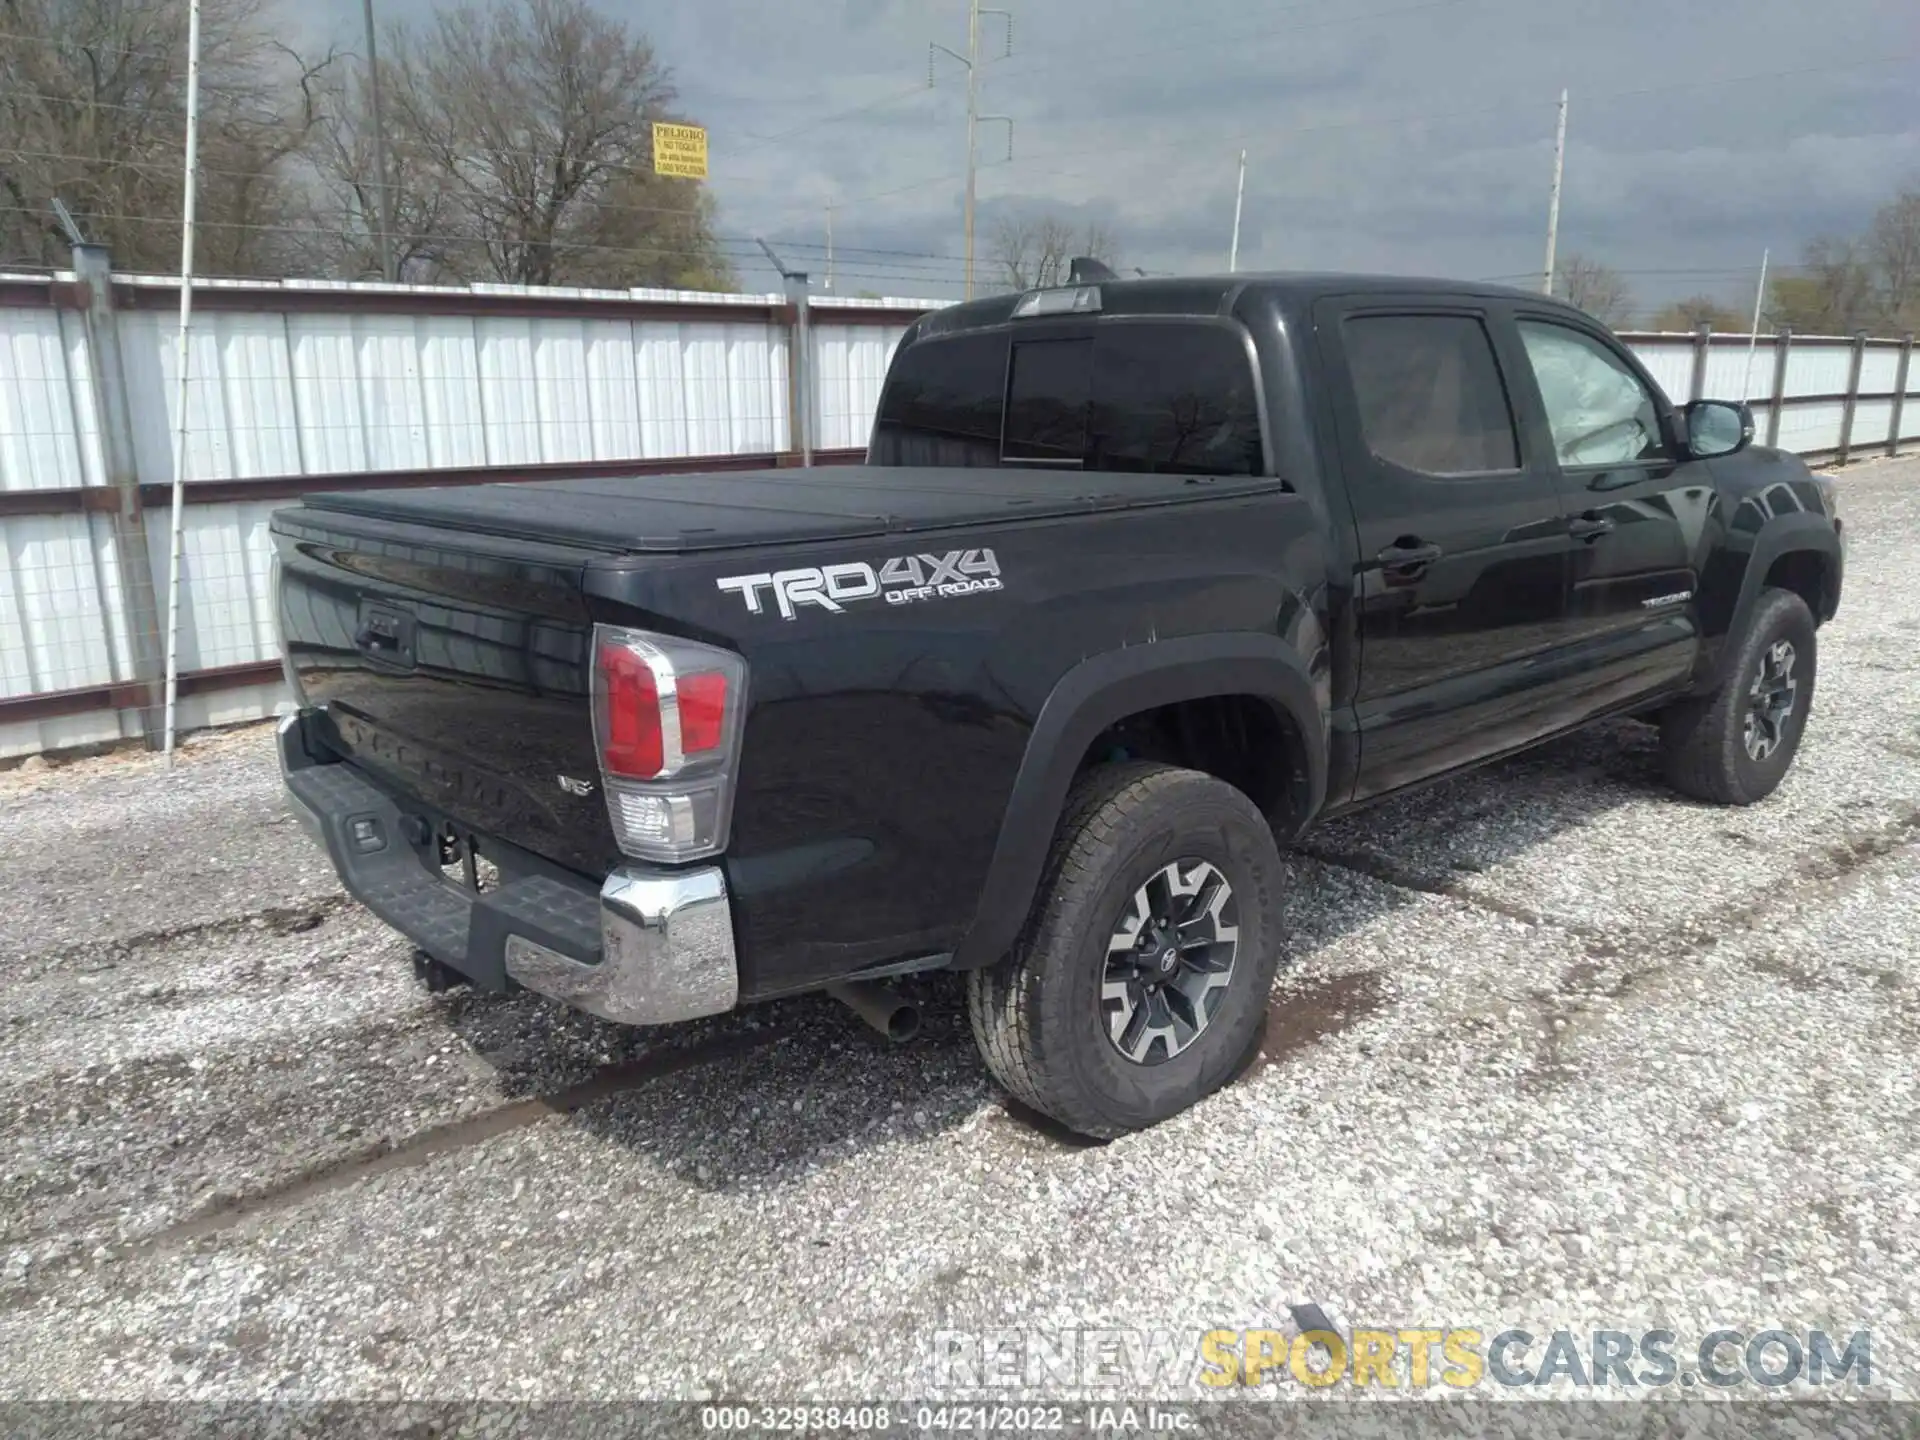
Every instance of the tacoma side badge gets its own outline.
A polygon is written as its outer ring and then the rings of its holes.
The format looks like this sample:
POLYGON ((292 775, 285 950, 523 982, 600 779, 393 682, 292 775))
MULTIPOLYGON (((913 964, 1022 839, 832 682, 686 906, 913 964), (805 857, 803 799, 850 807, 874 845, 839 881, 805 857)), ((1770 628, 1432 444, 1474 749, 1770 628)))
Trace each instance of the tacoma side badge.
POLYGON ((556 776, 559 787, 568 794, 584 797, 591 794, 594 788, 593 782, 574 778, 564 775, 556 776))

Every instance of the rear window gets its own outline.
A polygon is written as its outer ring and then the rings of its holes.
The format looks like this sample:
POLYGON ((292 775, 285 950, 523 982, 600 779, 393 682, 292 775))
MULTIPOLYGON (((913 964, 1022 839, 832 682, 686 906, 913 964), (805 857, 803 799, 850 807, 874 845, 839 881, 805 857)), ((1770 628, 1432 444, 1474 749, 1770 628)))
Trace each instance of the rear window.
POLYGON ((1013 345, 1002 456, 1006 461, 1083 464, 1086 453, 1093 342, 1085 339, 1027 342, 1013 345))
POLYGON ((1518 466, 1517 438, 1501 375, 1487 332, 1475 317, 1447 315, 1362 316, 1347 320, 1343 337, 1363 434, 1374 456, 1404 468, 1435 475, 1512 471, 1518 466))
POLYGON ((1265 467, 1254 378, 1246 349, 1238 334, 1222 326, 1168 323, 1098 325, 1090 338, 1026 340, 1005 331, 922 341, 897 359, 884 396, 869 458, 876 465, 1056 465, 1088 470, 1223 475, 1261 475, 1265 467))
POLYGON ((1000 463, 1002 408, 1009 345, 1005 333, 966 335, 922 341, 908 348, 892 366, 870 456, 873 463, 903 466, 992 466, 1000 463))

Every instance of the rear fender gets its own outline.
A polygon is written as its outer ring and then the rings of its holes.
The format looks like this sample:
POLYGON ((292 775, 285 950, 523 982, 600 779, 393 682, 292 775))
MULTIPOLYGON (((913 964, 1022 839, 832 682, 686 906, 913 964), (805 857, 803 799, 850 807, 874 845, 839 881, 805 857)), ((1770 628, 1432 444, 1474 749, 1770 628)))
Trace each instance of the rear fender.
POLYGON ((953 968, 968 969, 992 964, 1008 952, 1025 924, 1079 764, 1099 733, 1127 717, 1177 702, 1227 695, 1250 695, 1270 702, 1304 740, 1308 795, 1297 813, 1302 827, 1322 807, 1326 788, 1327 722, 1302 657, 1277 637, 1247 632, 1180 638, 1106 652, 1076 665, 1052 690, 1037 719, 1017 776, 973 923, 954 955, 953 968))

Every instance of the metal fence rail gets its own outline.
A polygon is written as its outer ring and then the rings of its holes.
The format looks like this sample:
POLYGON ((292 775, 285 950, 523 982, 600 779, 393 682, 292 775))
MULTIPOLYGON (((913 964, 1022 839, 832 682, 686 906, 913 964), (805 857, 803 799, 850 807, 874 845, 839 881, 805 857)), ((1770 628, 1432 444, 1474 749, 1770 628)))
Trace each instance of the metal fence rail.
MULTIPOLYGON (((823 464, 859 459, 892 351, 906 325, 934 301, 812 299, 803 354, 796 307, 786 297, 480 286, 462 289, 321 283, 204 282, 195 286, 196 324, 189 361, 179 727, 184 730, 272 714, 282 694, 269 609, 266 521, 274 507, 313 489, 475 483, 616 473, 754 468, 799 463, 793 419, 801 393, 812 407, 805 432, 823 464)), ((170 320, 179 299, 173 280, 111 275, 104 253, 83 248, 70 275, 0 278, 0 758, 152 734, 161 657, 155 594, 167 575, 166 511, 172 477, 177 375, 170 320)), ((1910 340, 1710 334, 1626 337, 1672 397, 1748 397, 1768 442, 1835 464, 1920 439, 1910 340)))

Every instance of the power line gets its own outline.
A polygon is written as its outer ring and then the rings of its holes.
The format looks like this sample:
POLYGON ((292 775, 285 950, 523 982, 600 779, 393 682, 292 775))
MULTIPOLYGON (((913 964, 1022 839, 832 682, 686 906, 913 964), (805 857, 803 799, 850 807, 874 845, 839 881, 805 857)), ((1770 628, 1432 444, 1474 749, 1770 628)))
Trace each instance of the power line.
MULTIPOLYGON (((1189 44, 1102 56, 1097 52, 1079 55, 1072 63, 1084 71, 1101 60, 1159 56, 1179 50, 1206 49, 1260 37, 1490 2, 1486 0, 1428 0, 1421 4, 1301 26, 1272 27, 1235 36, 1215 37, 1189 44)), ((1901 63, 1916 57, 1908 54, 1778 71, 1703 79, 1692 75, 1666 84, 1590 94, 1597 99, 1632 98, 1665 93, 1683 94, 1698 88, 1901 63)), ((1548 100, 1515 97, 1490 105, 1418 115, 1263 129, 1262 136, 1311 134, 1370 128, 1392 128, 1495 113, 1548 100)), ((1192 149, 1191 138, 1118 148, 1110 144, 1083 149, 1026 156, 1005 163, 1034 176, 1029 165, 1089 155, 1107 156, 1165 149, 1192 149)), ((949 174, 921 179, 837 201, 841 205, 884 199, 964 178, 949 174)), ((1049 67, 1016 64, 994 72, 1003 79, 1049 67)), ((1039 176, 1084 174, 1082 169, 1039 171, 1039 176)))
MULTIPOLYGON (((1691 76, 1658 85, 1611 91, 1581 92, 1592 99, 1625 99, 1667 94, 1684 95, 1703 88, 1904 63, 1920 58, 1920 54, 1909 53, 1785 70, 1716 77, 1691 76)), ((1557 96, 1538 97, 1516 96, 1486 105, 1447 111, 1284 127, 1262 127, 1261 136, 1293 136, 1361 129, 1390 128, 1498 113, 1517 108, 1557 104, 1557 96)), ((1023 169, 1027 164, 1090 155, 1129 155, 1169 149, 1193 149, 1192 137, 1125 147, 1109 145, 1025 157, 1010 164, 1023 169)), ((1081 173, 1070 169, 1038 172, 1045 175, 1081 173)))
MULTIPOLYGON (((551 248, 560 253, 594 252, 627 256, 680 257, 698 259, 746 260, 748 255, 722 252, 718 256, 699 246, 615 245, 594 242, 554 241, 551 248)), ((489 239, 485 237, 398 231, 393 238, 404 241, 431 241, 464 248, 514 249, 541 242, 489 239)), ((205 228, 262 233, 313 235, 310 225, 199 219, 196 223, 205 228)), ((927 279, 903 267, 875 265, 846 271, 858 278, 927 279)), ((155 218, 108 212, 84 212, 89 219, 150 223, 155 218)), ((0 213, 40 216, 41 212, 30 207, 0 205, 0 213)))
MULTIPOLYGON (((584 242, 560 242, 554 247, 561 251, 606 253, 630 256, 713 258, 708 252, 695 245, 612 245, 584 242)), ((1682 277, 1706 279, 1749 279, 1755 266, 1728 267, 1606 267, 1624 278, 1653 277, 1682 277)), ((899 280, 957 285, 962 281, 956 274, 939 275, 936 267, 875 264, 846 270, 845 274, 858 279, 899 280)), ((311 234, 311 226, 207 220, 198 222, 211 228, 260 232, 311 234)), ((473 236, 400 232, 396 239, 438 241, 465 247, 482 246, 491 243, 473 236)), ((152 224, 157 218, 171 224, 170 217, 137 216, 111 212, 88 212, 88 218, 152 224)), ((1479 283, 1505 283, 1537 280, 1537 270, 1476 277, 1479 283)), ((1773 274, 1812 274, 1812 267, 1801 265, 1773 265, 1773 274)), ((883 250, 877 247, 854 247, 864 254, 919 256, 920 252, 883 250)), ((29 207, 0 206, 0 213, 38 216, 40 212, 29 207)), ((27 269, 45 270, 52 268, 23 261, 5 261, 4 265, 27 269)), ((753 256, 722 251, 719 258, 735 261, 753 256)), ((787 241, 796 248, 820 249, 819 245, 787 241)), ((929 256, 957 265, 957 256, 929 256)), ((728 237, 726 244, 752 243, 728 237)))
POLYGON ((151 58, 179 62, 184 69, 186 52, 184 32, 179 50, 156 50, 94 44, 70 38, 5 31, 0 31, 0 41, 41 45, 56 49, 69 49, 85 53, 97 51, 116 57, 151 58))
MULTIPOLYGON (((1144 50, 1100 53, 1078 51, 1054 64, 1017 64, 997 73, 1009 78, 1070 64, 1083 72, 1104 62, 1135 58, 1155 58, 1182 51, 1212 49, 1263 38, 1425 12, 1487 4, 1491 0, 1425 0, 1421 4, 1340 17, 1305 24, 1270 27, 1144 50)), ((1735 83, 1902 62, 1915 57, 1902 55, 1855 62, 1704 80, 1692 76, 1669 85, 1596 93, 1594 98, 1632 98, 1671 90, 1677 93, 1707 85, 1735 83)), ((1413 124, 1492 113, 1534 101, 1516 99, 1487 106, 1422 115, 1263 130, 1265 134, 1295 135, 1413 124)), ((876 110, 923 92, 917 85, 768 135, 753 136, 732 155, 748 154, 779 141, 876 110)), ((144 114, 171 106, 138 106, 16 89, 14 94, 62 105, 144 114)), ((874 191, 836 204, 883 199, 945 182, 954 177, 942 175, 874 191)), ((1116 152, 1111 145, 1051 153, 1009 162, 1024 169, 1034 162, 1116 152)), ((76 43, 48 37, 0 31, 0 37, 57 46, 76 43)), ((1190 140, 1130 147, 1119 154, 1169 148, 1190 148, 1190 140)), ((602 162, 607 169, 651 174, 651 166, 627 162, 602 162)), ((260 95, 259 89, 205 85, 213 93, 260 95)), ((546 159, 544 152, 502 149, 498 154, 523 159, 546 159)), ((244 123, 279 124, 280 120, 231 117, 244 123)), ((166 52, 112 50, 116 54, 137 54, 164 57, 166 52)), ((1041 175, 1081 174, 1080 170, 1053 170, 1041 175)), ((1282 7, 1294 11, 1315 8, 1309 3, 1282 7)), ((723 167, 730 156, 724 153, 716 157, 723 167)))
MULTIPOLYGON (((914 251, 869 247, 841 246, 834 247, 842 253, 885 255, 944 260, 958 264, 962 263, 962 257, 936 252, 914 251)), ((825 248, 822 243, 788 240, 783 243, 794 249, 821 250, 825 248)))
POLYGON ((923 87, 916 85, 896 93, 824 116, 795 127, 769 135, 745 136, 751 143, 733 151, 732 155, 751 153, 768 145, 896 103, 901 100, 925 93, 923 87))
MULTIPOLYGON (((1613 274, 1625 277, 1688 277, 1738 279, 1751 277, 1758 266, 1692 268, 1686 267, 1619 267, 1604 265, 1605 269, 1613 274)), ((1538 279, 1538 270, 1480 277, 1477 283, 1498 283, 1538 279)), ((1774 262, 1769 268, 1772 274, 1795 273, 1812 273, 1812 267, 1774 262)))
MULTIPOLYGON (((722 163, 738 156, 753 153, 769 145, 865 114, 926 92, 918 85, 826 115, 769 135, 743 134, 746 144, 716 157, 722 163)), ((11 95, 58 105, 146 114, 156 112, 177 113, 178 102, 136 105, 26 89, 13 89, 11 95)), ((222 86, 203 83, 204 92, 255 95, 264 93, 261 87, 222 86)), ((48 38, 0 31, 0 39, 55 45, 62 43, 48 38)), ((163 52, 112 49, 109 53, 116 56, 149 56, 155 58, 175 58, 163 52)), ((541 152, 502 150, 499 154, 521 158, 545 158, 541 152)), ((359 58, 354 51, 337 51, 333 58, 359 58)), ((617 168, 644 168, 650 171, 651 167, 622 166, 617 168)))
MULTIPOLYGON (((1705 78, 1691 76, 1670 83, 1605 92, 1592 92, 1595 99, 1614 99, 1690 93, 1702 88, 1875 67, 1911 61, 1913 54, 1894 55, 1768 72, 1705 78)), ((1513 108, 1546 103, 1531 97, 1516 96, 1493 104, 1447 111, 1265 129, 1262 133, 1268 136, 1295 136, 1374 128, 1392 128, 1497 113, 1513 108)), ((1110 144, 1079 150, 1056 151, 1011 162, 1030 176, 1086 174, 1085 170, 1069 167, 1037 172, 1029 169, 1034 164, 1095 154, 1107 157, 1145 153, 1172 148, 1191 149, 1191 138, 1118 148, 1110 144)), ((961 177, 946 174, 918 179, 835 201, 839 207, 882 200, 953 181, 961 177)), ((680 207, 623 205, 605 201, 605 207, 635 213, 686 214, 680 207)), ((868 110, 910 93, 903 91, 896 97, 885 97, 813 123, 826 123, 868 110)), ((96 101, 66 101, 71 104, 144 113, 161 106, 136 107, 96 101)), ((650 167, 639 163, 610 161, 602 163, 606 170, 650 174, 650 167)), ((141 162, 100 157, 55 157, 141 169, 141 162)), ((1436 9, 1480 0, 1435 0, 1413 9, 1436 9)), ((258 171, 222 171, 203 166, 207 173, 223 173, 246 178, 256 178, 258 171)), ((528 158, 541 158, 539 151, 500 152, 528 158)), ((953 258, 928 252, 922 258, 946 260, 953 258)), ((240 116, 244 123, 275 124, 273 120, 252 121, 240 116)), ((791 214, 801 208, 797 205, 776 213, 791 214)), ((787 132, 782 132, 759 143, 771 143, 787 132)), ((13 151, 17 154, 51 154, 47 152, 13 151)), ((1377 16, 1397 12, 1374 12, 1377 16)))
MULTIPOLYGON (((742 138, 750 143, 733 153, 748 153, 769 144, 878 109, 925 92, 918 85, 769 134, 743 133, 742 138)), ((0 30, 0 41, 41 45, 54 49, 74 50, 83 53, 99 52, 113 57, 147 58, 183 62, 184 51, 140 49, 115 45, 95 44, 69 38, 0 30)), ((354 50, 331 51, 340 58, 362 58, 354 50)), ((52 98, 41 92, 14 91, 37 98, 52 98)))
MULTIPOLYGON (((184 106, 178 101, 161 102, 157 97, 148 104, 134 105, 107 101, 74 95, 59 95, 39 91, 16 88, 3 92, 9 96, 40 100, 55 105, 84 110, 106 110, 146 116, 160 114, 185 118, 184 106)), ((224 86, 203 81, 201 88, 204 94, 253 97, 265 100, 272 98, 272 91, 263 87, 224 86)), ((259 119, 233 115, 230 111, 227 118, 249 124, 274 125, 285 123, 281 118, 259 119)))
MULTIPOLYGON (((937 252, 884 247, 836 246, 838 254, 877 257, 862 273, 881 271, 895 278, 925 277, 943 282, 964 265, 959 257, 937 252)), ((396 240, 433 241, 464 246, 527 244, 540 242, 443 233, 394 231, 396 240)), ((697 255, 708 253, 695 241, 674 246, 644 245, 597 247, 589 242, 553 241, 558 249, 610 248, 626 253, 697 255)), ((756 240, 747 236, 717 235, 710 237, 712 249, 723 259, 757 261, 756 240)), ((138 225, 177 224, 177 216, 148 214, 136 215, 82 208, 80 213, 91 220, 122 220, 138 225)), ((359 207, 316 207, 314 214, 333 218, 355 220, 371 228, 373 217, 359 207)), ((242 225, 238 222, 202 222, 265 230, 309 233, 309 227, 301 225, 242 225)), ((821 252, 825 247, 819 242, 784 240, 783 244, 800 251, 821 252)), ((0 212, 39 216, 41 212, 30 207, 0 206, 0 212)), ((593 208, 616 211, 640 208, 605 204, 593 208)))
MULTIPOLYGON (((24 157, 76 162, 174 176, 181 172, 178 163, 134 160, 110 154, 87 155, 64 152, 15 148, 0 144, 0 153, 24 157)), ((648 206, 595 200, 596 206, 625 213, 685 216, 690 212, 683 206, 648 206)), ((316 177, 323 184, 348 183, 347 178, 331 176, 312 162, 292 154, 281 157, 283 161, 316 177)), ((259 180, 266 171, 262 168, 243 169, 202 165, 199 173, 252 180, 259 180)), ((625 172, 653 174, 651 166, 608 163, 601 168, 625 172)), ((742 237, 750 244, 752 237, 742 237)))
MULTIPOLYGON (((157 165, 110 156, 81 156, 17 149, 0 144, 0 153, 73 160, 133 169, 161 169, 157 165)), ((954 177, 940 176, 843 200, 836 200, 836 204, 846 205, 928 187, 954 177)), ((609 172, 652 176, 657 174, 649 162, 601 160, 598 167, 609 172)), ((90 101, 70 103, 145 115, 157 110, 169 114, 177 113, 177 107, 159 105, 135 106, 90 101)), ((499 148, 491 153, 503 158, 549 161, 552 157, 550 152, 499 148)), ((681 207, 624 205, 615 207, 634 213, 686 214, 681 207)), ((202 174, 219 174, 242 178, 258 178, 260 171, 202 166, 202 174)), ((288 123, 278 118, 229 117, 244 123, 272 127, 288 123)), ((297 155, 282 157, 289 163, 300 163, 297 155)), ((790 214, 798 207, 775 213, 790 214)), ((167 174, 178 168, 167 166, 167 174)), ((32 95, 39 92, 13 92, 32 95)))
MULTIPOLYGON (((31 158, 91 164, 174 177, 180 173, 177 165, 100 155, 91 156, 59 151, 12 149, 0 145, 0 152, 31 158)), ((609 200, 587 201, 595 211, 629 214, 655 214, 685 218, 690 212, 684 207, 635 205, 609 200)), ((940 252, 853 246, 835 246, 841 252, 962 263, 960 257, 940 252)), ((200 173, 244 179, 259 179, 262 171, 202 165, 200 173)), ((317 213, 372 221, 373 216, 356 206, 316 206, 317 213)), ((751 247, 756 243, 753 236, 715 235, 715 242, 751 247)), ((794 248, 818 251, 824 248, 819 242, 785 241, 794 248)), ((156 216, 134 217, 143 223, 167 218, 156 216)))
MULTIPOLYGON (((1672 94, 1683 95, 1706 88, 1907 63, 1920 57, 1914 52, 1777 71, 1712 77, 1690 76, 1659 85, 1611 91, 1581 92, 1593 99, 1607 100, 1672 94)), ((1512 109, 1557 104, 1557 95, 1548 97, 1516 96, 1490 104, 1453 110, 1282 127, 1261 127, 1260 138, 1276 138, 1370 129, 1389 129, 1505 112, 1512 109)), ((1128 146, 1111 144, 1021 157, 997 168, 1018 168, 1030 179, 1086 174, 1085 168, 1069 167, 1035 171, 1030 166, 1048 161, 1095 155, 1112 158, 1176 149, 1192 151, 1196 141, 1188 137, 1128 146)), ((950 173, 910 181, 838 202, 843 205, 875 201, 958 180, 964 177, 950 173)), ((788 215, 799 207, 774 212, 788 215)))
MULTIPOLYGON (((1142 58, 1157 59, 1165 55, 1193 50, 1210 50, 1231 46, 1239 49, 1248 41, 1307 32, 1430 11, 1498 3, 1498 0, 1425 0, 1421 3, 1389 10, 1339 16, 1305 24, 1268 27, 1231 34, 1216 34, 1183 44, 1159 45, 1146 49, 1116 52, 1080 51, 1052 63, 1012 65, 1000 74, 1007 78, 1071 67, 1084 73, 1109 61, 1142 58)), ((1278 7, 1271 13, 1320 9, 1319 4, 1300 4, 1278 7)), ((1179 33, 1192 33, 1192 25, 1179 27, 1179 33)))

